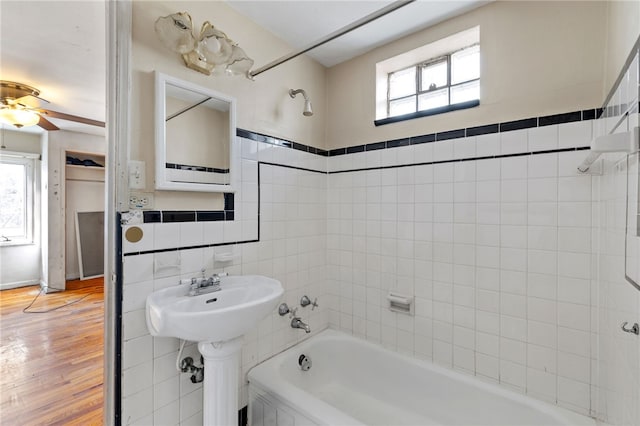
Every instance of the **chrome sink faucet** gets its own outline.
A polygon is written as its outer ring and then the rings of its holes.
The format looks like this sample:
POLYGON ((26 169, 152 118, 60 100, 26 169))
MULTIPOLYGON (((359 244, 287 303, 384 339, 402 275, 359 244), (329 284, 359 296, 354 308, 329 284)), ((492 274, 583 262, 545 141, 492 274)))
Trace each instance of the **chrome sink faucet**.
POLYGON ((193 296, 219 291, 221 290, 220 283, 220 278, 229 275, 226 273, 222 273, 214 274, 210 277, 206 279, 204 277, 204 269, 203 271, 203 277, 199 278, 192 278, 191 281, 189 293, 189 296, 193 296))

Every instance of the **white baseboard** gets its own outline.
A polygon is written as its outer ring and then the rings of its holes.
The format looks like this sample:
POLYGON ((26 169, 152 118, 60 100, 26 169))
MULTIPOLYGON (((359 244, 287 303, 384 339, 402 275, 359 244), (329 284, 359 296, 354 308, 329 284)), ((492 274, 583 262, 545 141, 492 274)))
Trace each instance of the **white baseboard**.
POLYGON ((2 290, 6 290, 16 288, 29 286, 40 285, 41 283, 37 280, 27 280, 25 281, 21 281, 10 283, 4 283, 0 284, 0 291, 2 290))

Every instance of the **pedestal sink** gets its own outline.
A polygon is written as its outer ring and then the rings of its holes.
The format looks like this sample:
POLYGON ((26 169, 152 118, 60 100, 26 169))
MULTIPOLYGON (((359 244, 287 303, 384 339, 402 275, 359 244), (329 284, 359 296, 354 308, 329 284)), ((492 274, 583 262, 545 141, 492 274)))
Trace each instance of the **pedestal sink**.
POLYGON ((146 302, 146 314, 147 326, 152 336, 171 337, 198 342, 198 348, 205 361, 205 372, 203 386, 203 426, 227 426, 237 424, 238 409, 237 400, 239 358, 243 335, 255 326, 275 308, 283 291, 280 281, 261 276, 227 276, 220 278, 220 290, 195 296, 189 296, 189 285, 180 285, 156 291, 148 296, 146 302))

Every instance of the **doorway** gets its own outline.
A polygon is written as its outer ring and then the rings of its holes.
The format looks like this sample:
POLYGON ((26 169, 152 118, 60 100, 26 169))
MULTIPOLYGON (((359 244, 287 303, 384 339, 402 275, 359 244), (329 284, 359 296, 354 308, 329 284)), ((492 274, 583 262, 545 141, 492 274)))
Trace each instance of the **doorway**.
MULTIPOLYGON (((92 146, 104 147, 104 137, 62 131, 42 137, 41 151, 42 163, 33 167, 41 173, 34 173, 33 218, 33 240, 43 249, 40 256, 28 259, 23 255, 22 260, 36 265, 41 262, 43 274, 0 291, 0 394, 0 424, 101 424, 104 411, 104 315, 103 242, 94 237, 95 232, 103 236, 105 187, 105 155, 90 150, 92 146), (94 219, 83 226, 76 219, 89 210, 97 211, 101 220, 96 224, 94 219), (82 259, 92 256, 100 262, 92 268, 83 268, 82 259), (84 251, 78 241, 78 234, 90 235, 84 251), (74 149, 70 150, 63 145, 71 145, 74 149)), ((12 132, 15 142, 24 148, 26 137, 19 132, 12 132)), ((21 247, 3 247, 2 271, 11 269, 5 266, 4 254, 21 247)), ((13 147, 13 138, 4 138, 3 142, 13 147)), ((30 135, 30 139, 39 140, 38 136, 30 135)))

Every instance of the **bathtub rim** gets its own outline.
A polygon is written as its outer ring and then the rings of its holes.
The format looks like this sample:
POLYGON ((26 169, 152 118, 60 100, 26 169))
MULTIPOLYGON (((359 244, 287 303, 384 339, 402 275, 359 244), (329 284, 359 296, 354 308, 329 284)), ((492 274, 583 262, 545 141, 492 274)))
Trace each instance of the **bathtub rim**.
POLYGON ((341 424, 364 425, 361 421, 319 399, 308 392, 282 379, 277 371, 290 355, 293 359, 298 351, 303 351, 311 345, 327 340, 332 341, 347 340, 363 345, 372 350, 384 353, 401 362, 406 362, 413 366, 431 371, 436 374, 441 374, 470 386, 491 392, 505 398, 534 408, 562 422, 566 425, 594 426, 598 424, 596 419, 577 413, 565 408, 510 389, 502 385, 481 379, 475 376, 438 365, 431 361, 419 359, 390 350, 377 343, 371 342, 331 328, 327 328, 314 335, 286 349, 272 358, 266 360, 252 368, 248 373, 247 378, 250 385, 261 391, 267 393, 281 403, 320 424, 341 424), (323 417, 319 418, 317 413, 321 413, 323 417), (272 383, 278 383, 277 387, 272 383))

